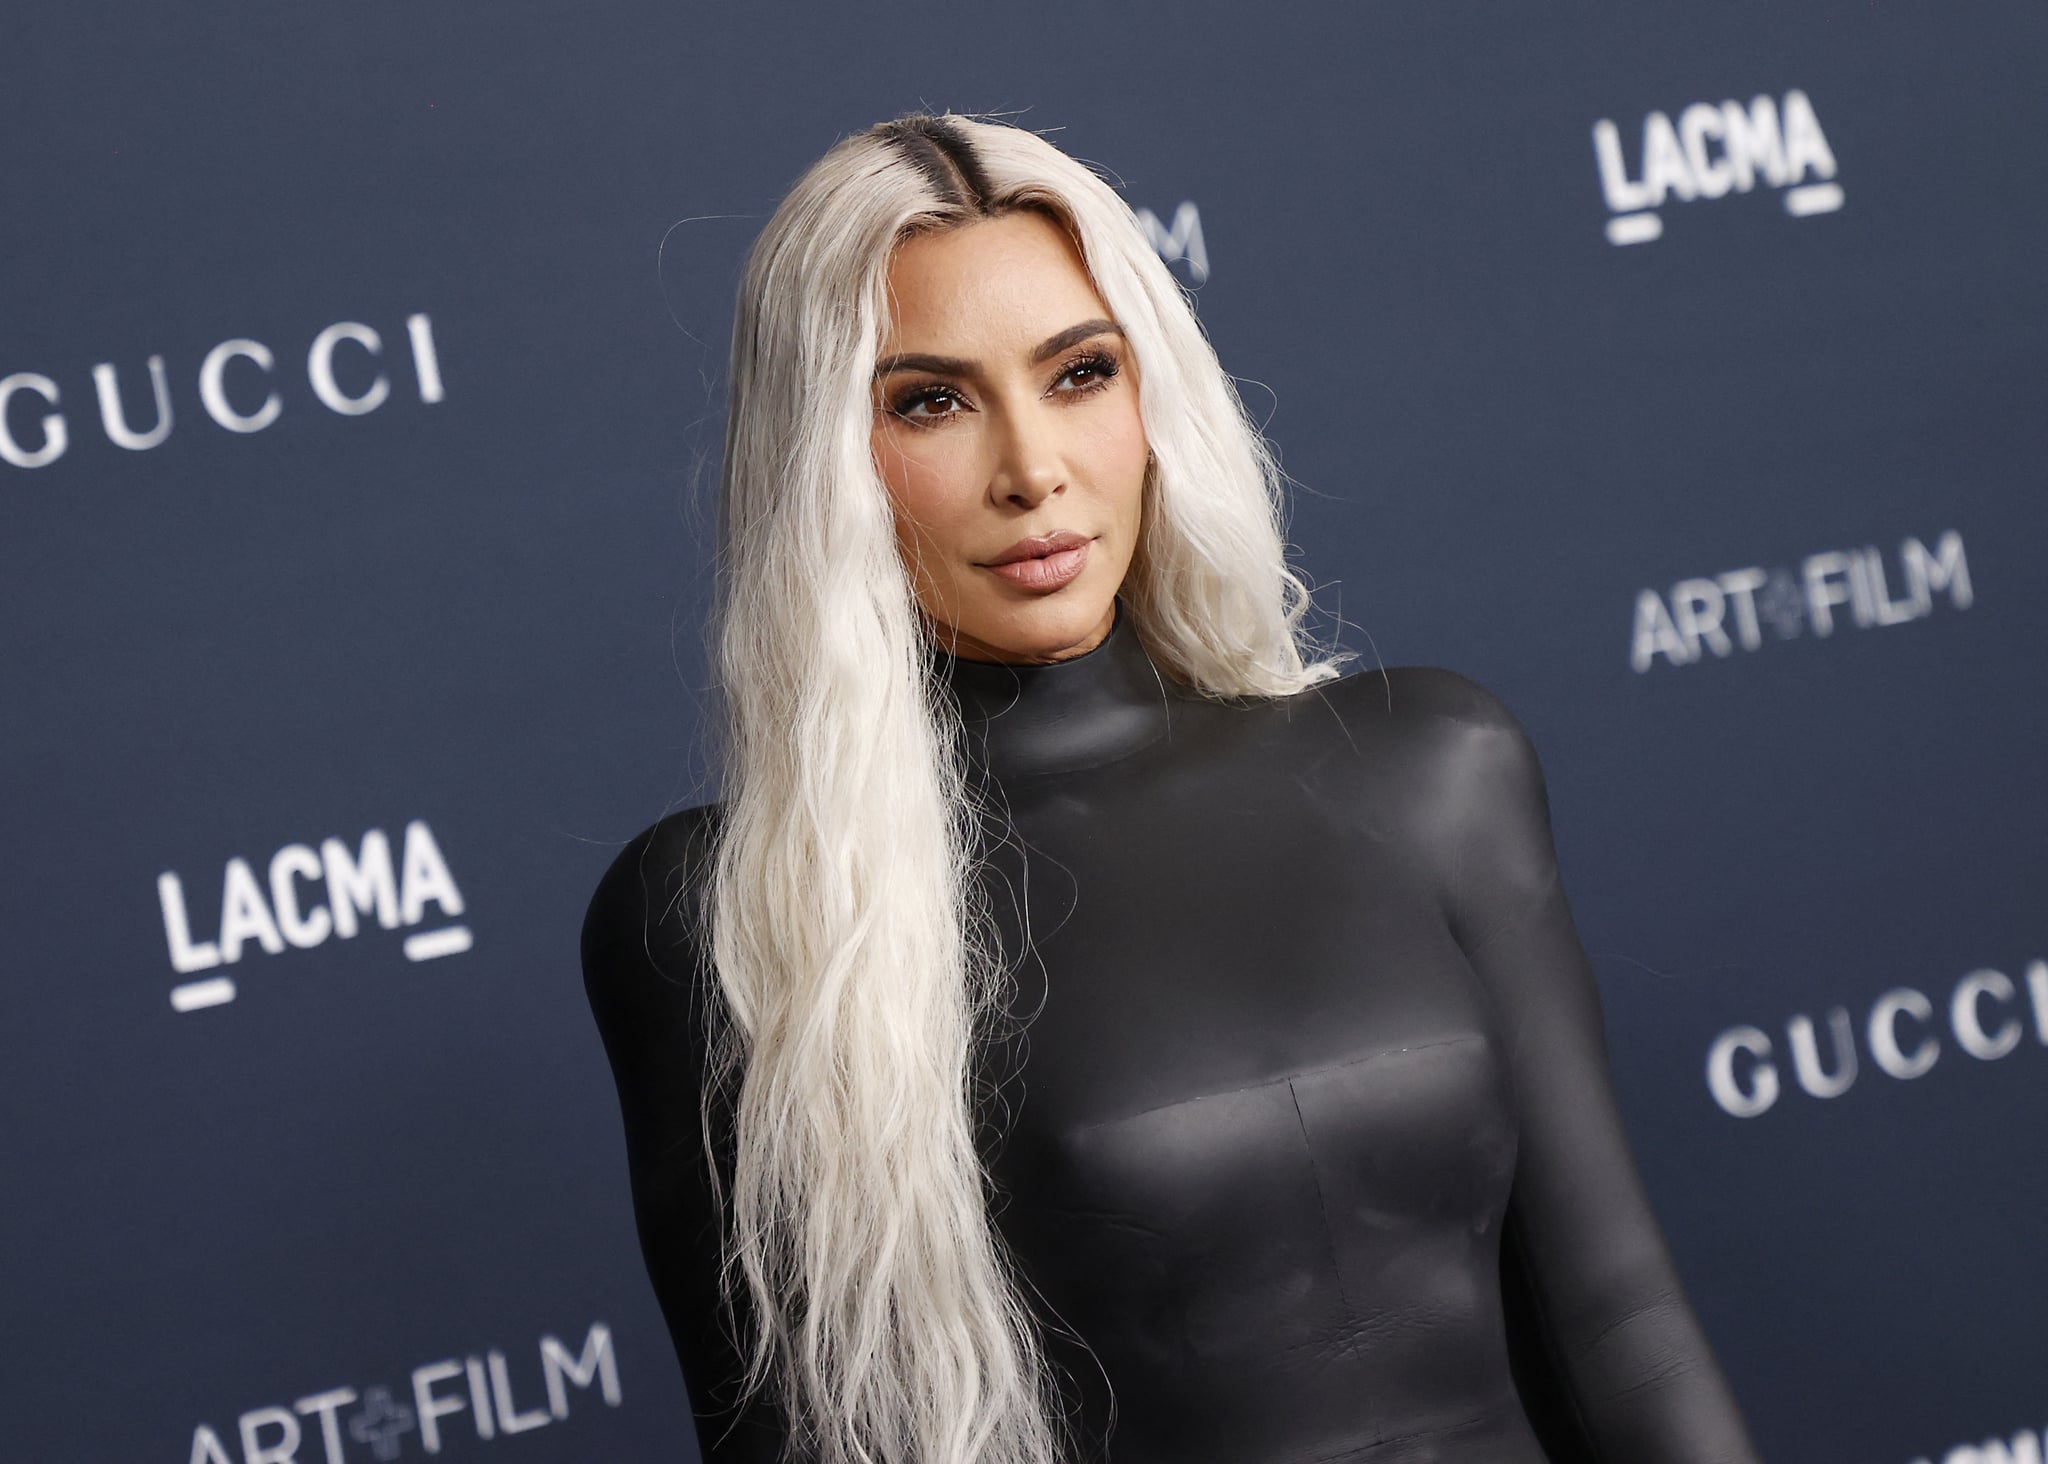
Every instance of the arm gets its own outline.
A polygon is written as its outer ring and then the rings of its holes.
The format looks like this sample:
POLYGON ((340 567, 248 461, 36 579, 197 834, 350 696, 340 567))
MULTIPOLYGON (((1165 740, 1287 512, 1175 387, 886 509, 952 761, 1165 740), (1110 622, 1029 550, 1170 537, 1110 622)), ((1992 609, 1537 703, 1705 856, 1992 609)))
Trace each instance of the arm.
MULTIPOLYGON (((694 876, 704 865, 706 822, 697 809, 667 820, 625 846, 601 881, 586 913, 580 944, 586 992, 611 1065, 621 1105, 637 1231, 647 1271, 664 1315, 694 1409, 700 1453, 707 1464, 772 1464, 786 1434, 774 1409, 758 1398, 734 1413, 743 1358, 731 1338, 749 1339, 752 1322, 742 1286, 737 1317, 729 1319, 718 1287, 719 1227, 700 1128, 701 1090, 705 1061, 703 983, 709 982, 694 876)), ((714 1110, 714 1140, 728 1192, 732 1174, 730 1114, 714 1110)))
POLYGON ((1757 1457, 1734 1399, 1694 1314, 1638 1175, 1610 1083, 1600 996, 1569 911, 1555 858, 1543 774, 1527 733, 1496 697, 1458 677, 1443 688, 1442 756, 1429 838, 1440 854, 1452 929, 1498 1011, 1521 1122, 1519 1158, 1503 1238, 1503 1276, 1511 1309, 1521 1307, 1550 1379, 1562 1396, 1531 1411, 1556 1415, 1548 1427, 1562 1431, 1575 1418, 1582 1451, 1601 1464, 1753 1464, 1757 1457))

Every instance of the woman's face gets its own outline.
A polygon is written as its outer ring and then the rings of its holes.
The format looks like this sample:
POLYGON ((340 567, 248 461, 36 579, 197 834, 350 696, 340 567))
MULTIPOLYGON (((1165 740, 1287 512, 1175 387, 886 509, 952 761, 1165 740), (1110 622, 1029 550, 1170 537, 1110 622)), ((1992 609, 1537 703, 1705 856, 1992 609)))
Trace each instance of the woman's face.
POLYGON ((941 646, 969 660, 1048 663, 1081 654, 1099 645, 1114 621, 1114 601, 1136 549, 1148 448, 1140 418, 1136 363, 1065 231, 1039 211, 1021 210, 904 241, 887 272, 892 304, 875 378, 874 461, 893 503, 899 545, 921 606, 941 646))

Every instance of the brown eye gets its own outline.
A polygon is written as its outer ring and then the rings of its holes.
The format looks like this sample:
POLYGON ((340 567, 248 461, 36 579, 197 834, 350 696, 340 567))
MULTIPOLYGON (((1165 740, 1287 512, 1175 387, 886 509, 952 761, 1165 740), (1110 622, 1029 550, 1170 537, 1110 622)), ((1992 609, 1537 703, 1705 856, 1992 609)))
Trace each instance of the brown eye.
POLYGON ((1062 371, 1055 384, 1055 390, 1067 394, 1084 394, 1103 389, 1118 372, 1119 368, 1115 360, 1105 355, 1091 353, 1069 363, 1062 371), (1061 385, 1070 381, 1077 383, 1070 386, 1061 385))
POLYGON ((959 415, 964 403, 952 392, 945 388, 925 388, 910 394, 900 400, 893 409, 896 415, 922 426, 928 426, 947 416, 959 415), (945 410, 917 411, 919 407, 934 408, 943 403, 945 410))

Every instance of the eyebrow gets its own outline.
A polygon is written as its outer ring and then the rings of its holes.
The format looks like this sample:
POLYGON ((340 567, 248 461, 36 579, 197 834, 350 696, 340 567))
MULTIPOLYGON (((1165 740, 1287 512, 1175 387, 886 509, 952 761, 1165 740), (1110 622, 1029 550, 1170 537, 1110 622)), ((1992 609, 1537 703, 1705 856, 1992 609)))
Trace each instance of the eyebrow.
MULTIPOLYGON (((900 353, 883 358, 877 363, 875 375, 879 377, 899 371, 915 370, 944 375, 972 375, 978 371, 978 364, 966 358, 917 353, 900 353)), ((1115 322, 1106 318, 1095 318, 1072 326, 1047 339, 1034 349, 1030 357, 1032 364, 1039 364, 1082 341, 1098 335, 1112 334, 1122 338, 1123 332, 1115 322)))

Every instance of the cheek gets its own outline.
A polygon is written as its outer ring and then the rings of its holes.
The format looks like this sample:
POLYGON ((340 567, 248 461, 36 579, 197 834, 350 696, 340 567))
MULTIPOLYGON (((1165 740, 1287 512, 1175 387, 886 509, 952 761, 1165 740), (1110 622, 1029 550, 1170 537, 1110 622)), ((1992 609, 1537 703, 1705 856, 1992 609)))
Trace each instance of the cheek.
POLYGON ((943 543, 948 536, 947 525, 963 498, 961 486, 970 474, 958 451, 949 451, 945 444, 903 441, 902 430, 878 429, 873 438, 874 461, 896 516, 899 539, 943 543))
POLYGON ((1134 398, 1127 410, 1118 412, 1101 424, 1101 433, 1093 447, 1095 459, 1105 470, 1105 485, 1115 498, 1118 509, 1129 520, 1134 521, 1139 511, 1149 445, 1134 398))

